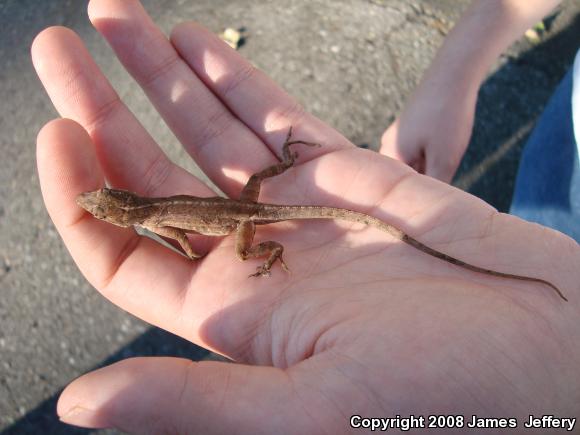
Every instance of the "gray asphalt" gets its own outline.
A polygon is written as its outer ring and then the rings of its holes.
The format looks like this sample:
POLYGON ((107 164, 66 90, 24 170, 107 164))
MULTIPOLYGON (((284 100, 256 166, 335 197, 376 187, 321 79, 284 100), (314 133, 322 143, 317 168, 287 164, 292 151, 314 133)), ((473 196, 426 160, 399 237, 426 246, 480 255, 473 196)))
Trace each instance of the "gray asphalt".
MULTIPOLYGON (((59 391, 71 380, 90 369, 134 355, 175 355, 198 359, 212 357, 206 352, 169 334, 145 324, 103 300, 78 272, 43 207, 35 165, 35 136, 43 124, 57 115, 32 69, 29 54, 30 43, 38 32, 49 25, 67 25, 79 34, 124 100, 173 159, 194 172, 177 142, 87 20, 84 0, 5 0, 0 3, 0 157, 0 434, 61 434, 90 432, 58 423, 54 407, 59 391)), ((165 32, 184 19, 196 19, 217 33, 226 27, 246 27, 248 37, 240 52, 280 83, 309 109, 359 145, 376 149, 382 132, 395 117, 468 0, 314 0, 259 1, 259 0, 144 1, 144 5, 165 32)), ((480 93, 473 138, 454 183, 504 211, 508 209, 522 144, 553 90, 573 60, 580 33, 580 0, 565 1, 540 44, 534 45, 522 38, 495 65, 480 93)))

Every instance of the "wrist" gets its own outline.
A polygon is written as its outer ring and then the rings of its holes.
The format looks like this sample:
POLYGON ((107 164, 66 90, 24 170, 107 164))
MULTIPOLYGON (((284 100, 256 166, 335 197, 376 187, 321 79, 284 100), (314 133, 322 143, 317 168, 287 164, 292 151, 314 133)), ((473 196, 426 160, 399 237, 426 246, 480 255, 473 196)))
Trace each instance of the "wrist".
POLYGON ((425 109, 427 105, 430 111, 437 111, 441 110, 448 111, 452 108, 460 109, 463 114, 464 110, 458 108, 465 108, 467 104, 474 106, 482 79, 482 75, 476 70, 467 65, 459 65, 453 66, 449 64, 440 65, 438 62, 434 62, 424 75, 419 85, 414 92, 410 102, 411 106, 415 106, 418 104, 425 109))
POLYGON ((424 82, 432 82, 431 86, 455 87, 461 92, 476 92, 492 65, 505 49, 519 37, 528 28, 538 21, 558 4, 560 0, 474 0, 457 24, 449 34, 425 76, 424 82))

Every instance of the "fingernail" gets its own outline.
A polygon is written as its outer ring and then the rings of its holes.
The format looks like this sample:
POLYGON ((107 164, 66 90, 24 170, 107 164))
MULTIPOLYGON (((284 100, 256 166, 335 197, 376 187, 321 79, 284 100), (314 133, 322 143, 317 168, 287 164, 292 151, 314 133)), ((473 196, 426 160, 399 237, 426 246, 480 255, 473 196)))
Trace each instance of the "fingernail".
POLYGON ((71 408, 66 412, 63 415, 59 416, 60 421, 65 423, 78 425, 84 422, 89 418, 95 414, 92 410, 76 405, 71 408))

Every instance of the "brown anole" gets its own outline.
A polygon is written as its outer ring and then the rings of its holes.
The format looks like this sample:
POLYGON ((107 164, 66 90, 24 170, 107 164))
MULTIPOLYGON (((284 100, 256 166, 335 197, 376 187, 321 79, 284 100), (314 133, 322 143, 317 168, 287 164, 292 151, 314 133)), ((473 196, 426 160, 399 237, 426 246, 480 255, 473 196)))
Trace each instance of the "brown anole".
POLYGON ((220 197, 210 197, 206 198, 182 195, 159 198, 141 197, 129 191, 105 188, 90 192, 81 193, 76 200, 79 205, 97 218, 122 227, 141 226, 161 236, 176 240, 191 260, 203 257, 194 252, 185 233, 192 233, 210 236, 224 236, 236 231, 236 254, 239 259, 266 257, 265 261, 252 276, 269 275, 272 266, 277 259, 284 270, 288 269, 282 258, 283 246, 274 240, 253 244, 256 226, 288 220, 303 219, 335 219, 364 224, 379 229, 429 255, 471 271, 498 277, 540 283, 551 287, 563 300, 567 300, 560 290, 550 282, 539 278, 500 272, 472 265, 424 245, 401 230, 375 217, 347 209, 308 205, 279 205, 258 202, 262 180, 281 174, 292 167, 298 155, 289 148, 295 144, 319 146, 315 143, 291 139, 291 128, 283 145, 283 158, 280 162, 252 175, 243 189, 239 200, 220 197))

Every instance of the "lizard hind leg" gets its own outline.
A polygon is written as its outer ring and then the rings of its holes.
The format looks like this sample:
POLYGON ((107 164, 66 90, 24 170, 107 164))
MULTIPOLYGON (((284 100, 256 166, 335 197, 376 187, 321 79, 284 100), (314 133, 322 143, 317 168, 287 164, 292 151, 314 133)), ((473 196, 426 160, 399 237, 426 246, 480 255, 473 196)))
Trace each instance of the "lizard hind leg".
POLYGON ((246 253, 246 258, 251 257, 262 257, 267 256, 266 260, 262 265, 257 267, 257 271, 253 274, 250 274, 249 277, 270 276, 270 271, 273 264, 276 260, 279 260, 282 268, 285 272, 290 272, 289 268, 283 260, 282 255, 283 251, 283 247, 280 243, 273 241, 267 241, 258 244, 249 249, 246 253))
POLYGON ((252 245, 255 232, 255 224, 250 221, 242 221, 238 227, 236 237, 236 254, 239 259, 243 261, 249 258, 254 258, 267 257, 264 263, 258 267, 256 273, 249 275, 250 277, 265 276, 269 276, 271 268, 275 261, 279 259, 282 269, 289 273, 289 269, 283 260, 282 255, 284 248, 280 243, 273 241, 265 241, 253 246, 252 245))
POLYGON ((297 144, 316 147, 321 145, 317 143, 298 140, 290 140, 292 133, 292 127, 290 127, 284 143, 282 151, 283 159, 278 163, 270 166, 252 175, 242 190, 240 197, 240 201, 253 202, 257 202, 258 200, 262 181, 267 178, 270 178, 281 174, 293 166, 298 156, 297 152, 291 150, 290 146, 297 144))

